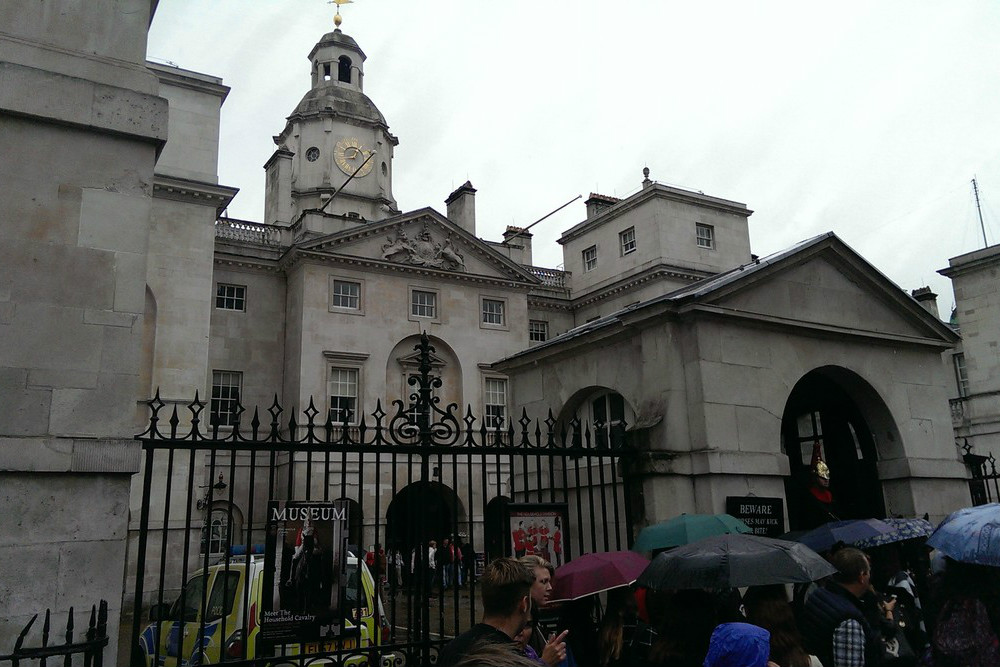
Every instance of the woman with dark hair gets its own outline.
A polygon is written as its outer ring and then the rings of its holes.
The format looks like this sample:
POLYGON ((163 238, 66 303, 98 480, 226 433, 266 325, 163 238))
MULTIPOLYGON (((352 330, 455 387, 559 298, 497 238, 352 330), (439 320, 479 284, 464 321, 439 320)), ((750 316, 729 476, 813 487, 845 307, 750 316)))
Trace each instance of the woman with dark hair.
POLYGON ((649 660, 649 653, 656 636, 652 628, 637 617, 637 606, 633 590, 629 586, 609 591, 607 607, 598 631, 599 667, 646 667, 652 664, 649 660))
POLYGON ((650 662, 661 667, 692 667, 702 664, 707 653, 712 633, 717 625, 717 617, 714 598, 710 593, 699 590, 684 590, 673 593, 655 615, 660 619, 656 628, 657 638, 650 651, 650 662))
POLYGON ((770 631, 770 660, 781 667, 822 667, 817 657, 807 654, 802 647, 802 638, 796 624, 794 614, 783 585, 751 587, 744 598, 744 604, 748 622, 770 631))

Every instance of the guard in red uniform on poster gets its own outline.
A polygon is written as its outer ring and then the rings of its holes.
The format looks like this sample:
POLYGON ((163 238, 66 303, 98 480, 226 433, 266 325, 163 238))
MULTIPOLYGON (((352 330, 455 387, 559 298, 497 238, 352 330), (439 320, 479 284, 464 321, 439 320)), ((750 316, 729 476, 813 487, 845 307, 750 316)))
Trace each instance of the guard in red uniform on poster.
POLYGON ((514 545, 515 558, 519 558, 525 556, 527 532, 524 529, 523 521, 519 521, 516 529, 512 533, 512 537, 514 545))

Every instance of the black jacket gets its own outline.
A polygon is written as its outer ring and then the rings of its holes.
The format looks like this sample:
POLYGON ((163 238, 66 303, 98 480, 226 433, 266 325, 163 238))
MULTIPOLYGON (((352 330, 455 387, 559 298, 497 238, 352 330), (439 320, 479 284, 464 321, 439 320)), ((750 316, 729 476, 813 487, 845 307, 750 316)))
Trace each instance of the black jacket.
POLYGON ((866 618, 858 598, 839 585, 833 583, 827 588, 819 588, 812 593, 805 602, 800 621, 805 649, 818 657, 825 667, 833 667, 833 635, 836 628, 843 622, 850 619, 856 620, 861 626, 865 637, 865 646, 864 650, 866 667, 875 667, 880 664, 883 651, 881 638, 877 630, 873 628, 866 618))

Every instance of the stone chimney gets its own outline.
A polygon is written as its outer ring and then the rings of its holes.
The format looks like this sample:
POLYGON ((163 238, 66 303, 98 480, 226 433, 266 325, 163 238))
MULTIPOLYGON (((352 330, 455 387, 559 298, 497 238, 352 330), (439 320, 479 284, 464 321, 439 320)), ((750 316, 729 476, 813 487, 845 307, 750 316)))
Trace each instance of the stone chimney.
POLYGON ((447 217, 474 236, 476 235, 475 207, 475 196, 476 190, 469 181, 467 181, 448 196, 445 202, 447 207, 447 217))
POLYGON ((911 296, 916 300, 937 319, 940 319, 939 311, 937 303, 937 296, 929 287, 925 286, 912 291, 911 296))
POLYGON ((621 199, 591 192, 589 198, 585 201, 587 218, 593 218, 608 208, 621 201, 621 199))
POLYGON ((524 266, 532 266, 532 245, 531 243, 532 235, 523 228, 512 226, 508 226, 506 230, 503 234, 504 243, 508 249, 508 256, 514 261, 524 266))

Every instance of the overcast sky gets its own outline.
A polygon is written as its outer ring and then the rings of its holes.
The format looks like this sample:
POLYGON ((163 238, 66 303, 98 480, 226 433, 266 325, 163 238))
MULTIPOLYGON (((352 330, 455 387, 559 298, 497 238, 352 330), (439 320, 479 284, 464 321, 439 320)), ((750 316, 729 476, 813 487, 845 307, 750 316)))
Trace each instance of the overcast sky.
MULTIPOLYGON (((984 0, 812 3, 797 1, 554 0, 518 3, 477 0, 358 0, 342 8, 343 27, 365 51, 365 92, 379 107, 399 141, 394 160, 394 195, 402 211, 431 206, 444 213, 446 196, 468 178, 477 189, 478 235, 497 240, 507 225, 525 226, 579 194, 630 195, 640 186, 644 165, 655 180, 746 203, 752 210, 750 229, 753 251, 762 256, 831 229, 905 290, 931 285, 946 319, 953 300, 950 282, 936 273, 951 257, 983 247, 970 181, 978 176, 990 245, 1000 238, 1000 1, 984 0)), ((161 0, 150 33, 148 56, 154 60, 221 77, 232 90, 222 109, 219 181, 241 189, 229 210, 231 218, 263 219, 263 165, 275 148, 271 138, 310 86, 308 52, 333 23, 334 6, 321 0, 161 0)), ((559 234, 585 217, 582 199, 534 228, 534 264, 553 267, 563 264, 559 234)))

